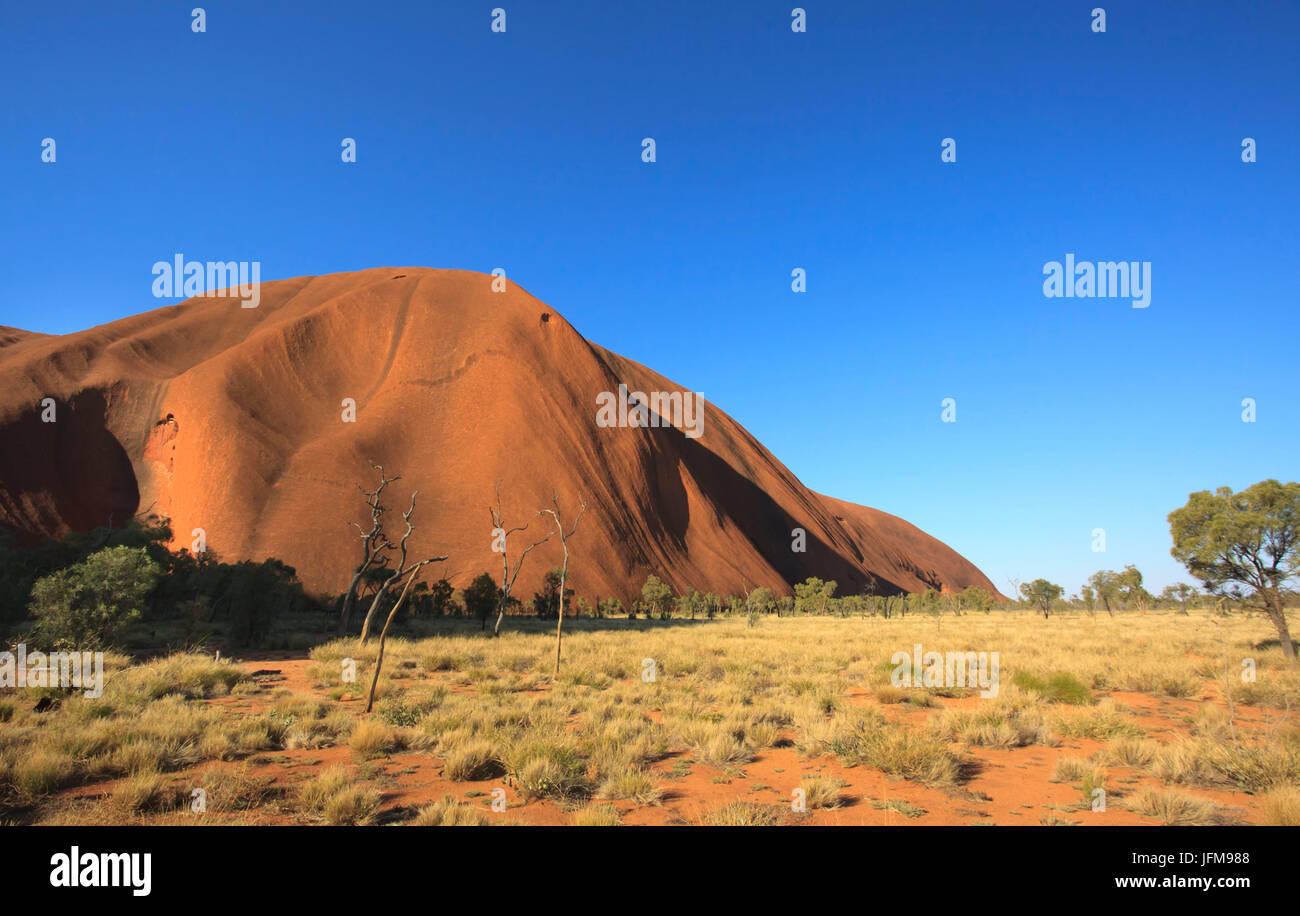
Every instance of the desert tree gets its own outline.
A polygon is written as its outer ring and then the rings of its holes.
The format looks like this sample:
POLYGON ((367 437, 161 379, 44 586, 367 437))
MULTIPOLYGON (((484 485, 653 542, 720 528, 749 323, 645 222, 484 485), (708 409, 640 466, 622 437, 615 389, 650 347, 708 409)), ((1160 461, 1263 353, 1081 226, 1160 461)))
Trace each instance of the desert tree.
POLYGON ((361 561, 354 570, 341 607, 338 631, 340 637, 344 637, 357 597, 358 588, 367 576, 387 563, 386 551, 393 549, 383 532, 383 516, 386 510, 382 502, 383 490, 401 477, 388 478, 381 465, 370 462, 372 468, 379 473, 379 482, 373 491, 367 491, 360 484, 356 485, 366 498, 366 504, 370 510, 371 520, 370 529, 365 529, 355 522, 350 523, 357 529, 362 549, 361 561))
POLYGON ((1088 578, 1088 585, 1095 591, 1096 599, 1101 601, 1102 605, 1110 616, 1114 616, 1111 601, 1118 598, 1122 585, 1119 574, 1111 570, 1100 570, 1088 578))
POLYGON ((379 585, 363 623, 360 638, 361 643, 368 641, 372 624, 384 598, 396 582, 429 563, 445 560, 445 557, 436 557, 409 563, 409 553, 408 542, 414 530, 412 520, 419 490, 412 492, 409 508, 402 514, 406 528, 396 548, 397 554, 396 565, 391 574, 379 585))
POLYGON ((500 590, 492 576, 487 573, 480 573, 463 591, 462 598, 467 614, 480 620, 482 630, 486 630, 486 622, 492 611, 498 609, 500 602, 500 590))
POLYGON ((1159 599, 1170 605, 1177 605, 1180 610, 1185 612, 1189 600, 1196 596, 1197 590, 1192 586, 1183 582, 1179 582, 1168 585, 1161 591, 1159 599))
POLYGON ((834 581, 824 581, 816 577, 810 577, 802 583, 795 584, 794 588, 796 599, 796 609, 806 613, 811 612, 809 608, 815 608, 817 614, 825 614, 827 605, 833 596, 838 584, 834 581))
POLYGON ((34 635, 46 648, 99 649, 113 644, 130 621, 141 618, 151 596, 164 572, 144 548, 118 545, 96 551, 81 561, 36 580, 31 591, 30 610, 36 622, 34 635))
POLYGON ((568 541, 575 533, 586 508, 585 501, 579 498, 579 509, 568 532, 566 533, 557 494, 553 492, 552 507, 541 510, 539 514, 550 515, 561 542, 563 553, 563 561, 560 571, 558 595, 558 613, 556 634, 555 655, 552 681, 558 681, 558 672, 561 656, 562 628, 564 615, 565 591, 569 561, 568 541))
POLYGON ((745 611, 751 615, 762 612, 769 612, 774 602, 774 594, 771 588, 763 586, 758 586, 749 591, 745 599, 745 611))
POLYGON ((1009 594, 1018 602, 1020 600, 1021 590, 1021 579, 1018 577, 1007 577, 1007 580, 1011 587, 1009 594))
POLYGON ((1300 574, 1300 482, 1281 483, 1271 478, 1234 493, 1230 487, 1219 487, 1215 492, 1201 491, 1190 494, 1187 504, 1169 514, 1173 546, 1170 553, 1213 593, 1239 600, 1249 608, 1263 611, 1276 627, 1283 654, 1293 665, 1298 661, 1289 630, 1284 606, 1287 583, 1300 574))
POLYGON ((446 578, 441 578, 429 587, 426 600, 429 609, 436 618, 452 612, 454 591, 453 587, 446 578))
POLYGON ((958 596, 963 607, 973 611, 982 611, 988 614, 996 604, 996 600, 990 592, 972 584, 961 591, 958 596))
MULTIPOLYGON (((559 593, 561 585, 561 569, 557 567, 544 573, 541 585, 541 591, 535 594, 531 602, 532 608, 539 619, 550 620, 558 615, 559 593)), ((573 597, 573 589, 566 589, 568 599, 573 597)))
POLYGON ((551 534, 532 543, 521 552, 512 571, 509 559, 508 548, 508 535, 527 531, 528 525, 506 528, 501 503, 499 480, 496 486, 496 506, 488 506, 493 528, 493 550, 500 553, 502 558, 502 577, 498 605, 498 613, 494 628, 493 636, 499 636, 502 627, 506 609, 510 602, 511 591, 528 553, 549 540, 551 534))
POLYGON ((1046 620, 1048 619, 1052 602, 1061 598, 1064 592, 1062 587, 1047 580, 1040 578, 1020 585, 1020 592, 1027 602, 1041 610, 1046 620))
POLYGON ((1095 617, 1096 591, 1091 585, 1085 584, 1080 587, 1080 592, 1081 600, 1085 608, 1091 616, 1095 617))
POLYGON ((1143 586, 1143 575, 1133 564, 1129 564, 1118 574, 1117 582, 1127 607, 1135 607, 1141 612, 1145 613, 1152 597, 1143 586))
POLYGON ((392 624, 406 600, 408 592, 419 576, 423 567, 432 563, 446 561, 446 555, 423 559, 410 568, 408 576, 398 597, 388 614, 380 633, 377 657, 367 700, 365 712, 369 713, 373 710, 374 699, 384 657, 387 635, 392 624))
POLYGON ((647 608, 647 618, 653 613, 661 614, 673 597, 672 589, 654 574, 649 574, 642 588, 642 598, 647 608))

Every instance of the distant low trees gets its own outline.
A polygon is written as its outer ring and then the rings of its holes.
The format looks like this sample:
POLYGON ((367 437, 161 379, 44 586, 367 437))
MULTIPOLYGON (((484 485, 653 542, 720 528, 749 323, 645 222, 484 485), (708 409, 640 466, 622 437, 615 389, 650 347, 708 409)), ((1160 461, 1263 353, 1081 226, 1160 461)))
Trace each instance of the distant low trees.
POLYGON ((1101 570, 1089 577, 1088 584, 1094 590, 1097 600, 1101 601, 1104 608, 1110 616, 1114 615, 1111 601, 1117 601, 1121 587, 1118 574, 1110 570, 1101 570))
POLYGON ((486 623, 489 615, 501 606, 501 592, 492 576, 487 573, 481 573, 464 589, 462 597, 468 616, 480 618, 481 629, 486 630, 486 623))
POLYGON ((1199 594, 1197 589, 1187 583, 1179 582, 1167 586, 1162 590, 1160 598, 1165 601, 1178 604, 1181 609, 1185 610, 1188 602, 1199 594))
POLYGON ((992 593, 985 589, 972 585, 964 589, 959 595, 960 606, 966 610, 988 613, 996 606, 997 600, 992 593))
POLYGON ((451 613, 453 609, 454 590, 447 578, 441 578, 429 586, 422 582, 416 586, 421 592, 414 601, 421 611, 426 611, 433 616, 438 617, 451 613))
POLYGON ((806 612, 813 610, 817 613, 822 614, 826 612, 827 604, 836 591, 837 585, 835 581, 827 581, 814 577, 809 577, 805 582, 794 585, 795 597, 795 610, 806 612))
POLYGON ((1032 605, 1036 607, 1042 612, 1045 619, 1049 617, 1052 603, 1061 598, 1064 592, 1062 587, 1045 579, 1039 578, 1020 585, 1021 595, 1032 605))
POLYGON ((1285 658, 1296 665, 1296 651, 1289 632, 1284 605, 1288 582, 1300 574, 1300 483, 1281 483, 1271 478, 1234 493, 1229 486, 1190 494, 1186 505, 1168 514, 1173 542, 1171 554, 1212 593, 1233 597, 1247 606, 1261 611, 1274 623, 1285 658))
POLYGON ((771 588, 760 586, 751 590, 745 598, 745 611, 750 614, 765 613, 769 612, 774 603, 773 592, 771 588))
POLYGON ((649 574, 641 590, 642 598, 650 614, 663 615, 673 597, 673 590, 655 575, 649 574))
POLYGON ((153 516, 132 519, 121 528, 101 528, 69 535, 61 541, 48 540, 34 548, 20 547, 13 538, 0 531, 0 629, 8 631, 31 627, 25 638, 42 645, 79 640, 82 648, 115 646, 145 638, 162 642, 191 643, 217 638, 234 647, 262 647, 272 638, 274 623, 282 614, 321 611, 324 606, 304 591, 293 568, 276 559, 224 563, 212 549, 195 552, 168 549, 173 536, 168 519, 153 516), (149 562, 132 571, 130 565, 142 557, 149 562), (128 590, 123 585, 128 579, 139 588, 128 590))
POLYGON ((1127 607, 1135 608, 1141 612, 1145 612, 1150 605, 1152 597, 1143 586, 1143 575, 1134 565, 1128 564, 1117 576, 1115 582, 1127 607))
MULTIPOLYGON (((547 571, 543 576, 540 591, 534 594, 532 601, 532 607, 538 618, 544 620, 554 619, 558 616, 559 610, 561 582, 561 571, 558 567, 547 571)), ((574 595, 574 590, 566 588, 566 597, 571 599, 574 595)))

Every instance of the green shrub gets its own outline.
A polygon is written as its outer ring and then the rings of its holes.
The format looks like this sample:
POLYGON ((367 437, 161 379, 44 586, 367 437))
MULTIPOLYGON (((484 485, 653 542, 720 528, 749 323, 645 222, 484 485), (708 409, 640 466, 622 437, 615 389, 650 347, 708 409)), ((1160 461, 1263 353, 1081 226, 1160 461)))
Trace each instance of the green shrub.
POLYGON ((1062 703, 1072 705, 1091 705, 1094 701, 1091 691, 1075 677, 1067 673, 1061 672, 1040 676, 1024 670, 1017 670, 1013 676, 1013 684, 1022 689, 1038 693, 1050 702, 1062 703))
POLYGON ((97 649, 111 644, 129 622, 140 617, 149 596, 158 582, 161 571, 144 548, 117 546, 103 549, 88 556, 85 560, 41 578, 33 585, 30 609, 36 620, 36 635, 44 644, 56 648, 72 648, 82 651, 97 649))

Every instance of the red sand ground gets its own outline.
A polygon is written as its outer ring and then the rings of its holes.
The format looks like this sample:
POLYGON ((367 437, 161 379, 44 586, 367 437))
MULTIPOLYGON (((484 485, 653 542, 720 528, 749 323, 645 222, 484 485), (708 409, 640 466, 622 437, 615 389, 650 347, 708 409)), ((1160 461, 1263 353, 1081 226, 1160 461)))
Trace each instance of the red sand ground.
MULTIPOLYGON (((489 275, 422 268, 381 268, 266 283, 259 308, 243 309, 235 299, 196 298, 78 333, 53 337, 0 327, 0 523, 33 538, 122 522, 140 511, 170 517, 180 546, 189 546, 194 528, 205 529, 208 548, 226 559, 278 557, 294 567, 310 590, 336 594, 344 588, 359 549, 350 522, 368 520, 357 484, 373 484, 370 459, 403 476, 386 501, 393 510, 405 508, 412 488, 420 491, 412 549, 416 555, 449 554, 445 572, 457 587, 500 564, 491 547, 488 505, 500 480, 507 524, 545 528, 536 513, 556 492, 571 516, 581 495, 589 508, 574 542, 574 585, 582 595, 632 597, 650 572, 674 587, 737 594, 764 583, 789 595, 789 584, 813 575, 837 581, 843 594, 874 584, 883 591, 994 586, 978 569, 948 547, 897 517, 813 493, 729 416, 709 403, 702 438, 690 439, 675 429, 599 428, 595 400, 600 392, 684 390, 654 372, 587 341, 556 312, 515 285, 494 294, 489 275), (57 423, 40 422, 40 401, 50 396, 59 404, 57 423), (791 552, 792 528, 807 531, 807 552, 791 552), (356 399, 357 422, 341 422, 344 398, 356 399)), ((559 557, 559 542, 542 547, 517 584, 526 595, 559 557)))

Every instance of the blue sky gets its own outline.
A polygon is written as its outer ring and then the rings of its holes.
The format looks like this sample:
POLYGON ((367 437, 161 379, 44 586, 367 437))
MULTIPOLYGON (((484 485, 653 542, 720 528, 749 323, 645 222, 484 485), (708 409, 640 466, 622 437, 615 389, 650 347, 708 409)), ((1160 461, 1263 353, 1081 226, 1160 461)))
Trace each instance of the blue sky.
POLYGON ((1185 575, 1170 557, 1166 515, 1193 490, 1296 477, 1300 416, 1297 399, 1300 14, 1293 3, 1105 3, 1107 32, 1091 32, 1090 2, 807 3, 807 33, 790 31, 792 3, 490 1, 482 3, 206 3, 207 33, 190 31, 191 2, 5 4, 1 11, 0 244, 8 287, 0 323, 61 334, 152 308, 150 265, 173 256, 261 261, 263 280, 394 264, 506 271, 594 341, 649 365, 729 411, 813 489, 899 514, 962 551, 999 585, 1044 575, 1073 592, 1092 570, 1137 563, 1153 591, 1185 575), (1072 252, 1081 260, 1151 261, 1153 293, 1147 310, 1120 299, 1047 299, 1042 265, 1072 252), (341 138, 357 139, 357 163, 340 163, 341 138), (40 162, 42 138, 57 140, 57 163, 40 162), (957 140, 957 163, 940 162, 942 138, 957 140), (657 140, 657 162, 641 162, 641 138, 657 140), (1241 162, 1242 138, 1257 140, 1258 162, 1241 162), (505 5, 507 32, 489 30, 495 5, 505 5), (945 397, 957 399, 957 423, 940 422, 945 397), (1257 422, 1240 421, 1244 397, 1257 399, 1257 422), (790 290, 793 268, 807 270, 807 293, 790 290), (1096 527, 1107 533, 1105 554, 1090 550, 1096 527))

